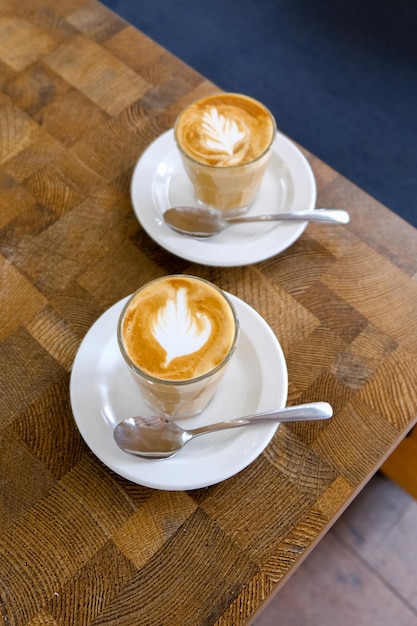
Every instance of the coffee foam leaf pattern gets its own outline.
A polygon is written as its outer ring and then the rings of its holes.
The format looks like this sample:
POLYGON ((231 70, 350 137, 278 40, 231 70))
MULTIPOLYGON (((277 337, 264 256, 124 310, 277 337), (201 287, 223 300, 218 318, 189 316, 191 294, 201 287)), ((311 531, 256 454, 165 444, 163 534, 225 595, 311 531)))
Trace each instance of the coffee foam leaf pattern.
POLYGON ((122 343, 132 365, 143 373, 161 380, 186 381, 203 375, 216 369, 227 356, 237 337, 234 313, 226 297, 214 285, 190 276, 175 275, 161 278, 150 283, 133 295, 124 312, 120 327, 122 336, 122 343))
POLYGON ((210 149, 226 153, 233 156, 237 144, 243 140, 248 133, 248 129, 244 128, 239 130, 237 121, 226 117, 222 114, 218 112, 217 108, 211 106, 210 110, 205 112, 203 116, 203 140, 210 149))
POLYGON ((181 288, 176 292, 175 299, 171 298, 166 302, 165 306, 158 310, 156 317, 152 325, 152 333, 155 339, 166 352, 166 357, 165 366, 167 367, 174 358, 194 353, 204 346, 210 337, 211 333, 211 323, 208 317, 201 313, 197 312, 193 314, 189 306, 186 288, 181 288))
POLYGON ((225 93, 209 96, 198 100, 190 105, 180 114, 175 127, 176 140, 184 155, 203 165, 219 167, 228 167, 246 164, 260 157, 270 146, 275 134, 275 123, 271 114, 262 104, 251 98, 240 94, 225 93))

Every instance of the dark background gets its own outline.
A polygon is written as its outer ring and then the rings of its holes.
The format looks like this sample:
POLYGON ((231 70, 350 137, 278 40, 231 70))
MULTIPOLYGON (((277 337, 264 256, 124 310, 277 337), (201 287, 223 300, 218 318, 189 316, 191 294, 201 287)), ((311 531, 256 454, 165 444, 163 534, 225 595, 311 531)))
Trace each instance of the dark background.
POLYGON ((408 0, 355 0, 336 2, 329 0, 105 0, 103 3, 225 90, 246 93, 263 101, 274 113, 280 130, 299 143, 417 227, 417 2, 408 0))

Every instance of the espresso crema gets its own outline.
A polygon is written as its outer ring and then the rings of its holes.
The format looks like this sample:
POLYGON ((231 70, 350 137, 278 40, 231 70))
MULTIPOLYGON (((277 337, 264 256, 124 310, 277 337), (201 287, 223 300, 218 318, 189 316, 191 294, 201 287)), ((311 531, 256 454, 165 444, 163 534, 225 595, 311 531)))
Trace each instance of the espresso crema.
POLYGON ((227 167, 245 164, 261 156, 270 146, 275 136, 276 129, 274 119, 268 109, 256 100, 240 94, 227 93, 213 95, 199 100, 187 107, 179 117, 175 127, 176 141, 182 151, 189 157, 203 164, 212 166, 227 167))
POLYGON ((120 335, 122 339, 123 348, 134 365, 146 374, 161 380, 183 381, 199 377, 211 371, 221 364, 228 355, 236 339, 237 323, 231 304, 219 289, 203 280, 182 275, 165 277, 151 282, 137 292, 129 302, 120 322, 120 335))

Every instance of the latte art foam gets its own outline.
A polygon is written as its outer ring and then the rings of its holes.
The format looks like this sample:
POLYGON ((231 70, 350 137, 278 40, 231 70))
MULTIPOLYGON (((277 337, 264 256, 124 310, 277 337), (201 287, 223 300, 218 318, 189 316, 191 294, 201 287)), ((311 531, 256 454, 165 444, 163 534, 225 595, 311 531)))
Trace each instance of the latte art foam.
POLYGON ((151 325, 151 331, 154 338, 166 352, 166 359, 164 367, 168 367, 171 362, 174 358, 187 355, 196 352, 202 348, 210 338, 212 325, 210 319, 204 314, 197 312, 194 315, 189 305, 186 288, 179 288, 173 298, 168 299, 163 308, 159 309, 151 325))
POLYGON ((204 375, 216 368, 224 361, 236 339, 237 326, 231 305, 222 292, 208 282, 182 275, 165 277, 151 282, 137 292, 129 302, 120 322, 120 331, 123 347, 132 363, 144 373, 161 380, 184 381, 204 375))
POLYGON ((175 131, 178 144, 187 155, 203 164, 222 167, 245 164, 261 156, 269 146, 275 133, 275 126, 270 114, 262 104, 246 96, 238 94, 218 94, 198 101, 188 107, 178 119, 175 131))
POLYGON ((237 158, 240 163, 242 150, 247 151, 250 138, 250 132, 248 128, 244 126, 241 120, 227 117, 220 113, 216 107, 211 107, 209 111, 205 112, 202 117, 202 130, 200 140, 203 148, 206 152, 210 151, 219 152, 219 159, 223 153, 223 162, 228 165, 232 164, 237 158))

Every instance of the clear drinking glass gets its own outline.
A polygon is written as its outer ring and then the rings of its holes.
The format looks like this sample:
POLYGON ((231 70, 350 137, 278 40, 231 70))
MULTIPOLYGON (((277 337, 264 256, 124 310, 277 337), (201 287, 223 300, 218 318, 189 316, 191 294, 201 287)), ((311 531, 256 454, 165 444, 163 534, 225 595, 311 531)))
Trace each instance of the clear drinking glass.
MULTIPOLYGON (((225 293, 213 284, 203 279, 186 275, 173 275, 151 281, 139 289, 129 298, 122 311, 118 321, 117 336, 120 351, 130 371, 140 390, 144 400, 149 405, 159 414, 178 418, 194 416, 203 411, 213 397, 219 384, 225 373, 236 348, 239 334, 239 324, 237 315, 234 307, 225 293), (218 364, 201 374, 178 380, 171 380, 160 375, 151 374, 148 368, 141 367, 135 361, 127 345, 126 323, 126 315, 137 301, 137 313, 141 316, 141 293, 150 286, 157 287, 167 280, 183 281, 192 287, 197 282, 200 289, 206 289, 209 297, 216 293, 216 298, 220 298, 222 305, 228 313, 226 331, 231 337, 225 353, 218 364)), ((193 358, 198 364, 198 356, 193 352, 193 358)))

